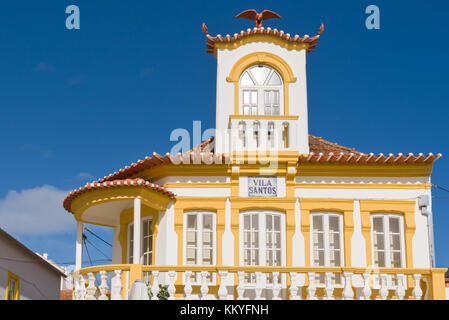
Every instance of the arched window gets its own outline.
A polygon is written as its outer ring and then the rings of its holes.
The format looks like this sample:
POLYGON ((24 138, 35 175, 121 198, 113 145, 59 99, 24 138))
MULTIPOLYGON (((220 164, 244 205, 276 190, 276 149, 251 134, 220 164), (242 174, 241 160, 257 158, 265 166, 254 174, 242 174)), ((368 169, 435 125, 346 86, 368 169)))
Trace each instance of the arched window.
POLYGON ((266 65, 257 65, 249 68, 244 71, 240 79, 240 84, 241 106, 240 112, 245 115, 279 115, 283 114, 283 97, 282 93, 283 85, 282 78, 276 70, 266 65))

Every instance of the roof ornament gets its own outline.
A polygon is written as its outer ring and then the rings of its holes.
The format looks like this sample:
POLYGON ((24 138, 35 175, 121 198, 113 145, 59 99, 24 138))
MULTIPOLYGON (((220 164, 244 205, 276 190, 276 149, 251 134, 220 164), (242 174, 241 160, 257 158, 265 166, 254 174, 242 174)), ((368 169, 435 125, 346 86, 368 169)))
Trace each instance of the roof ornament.
POLYGON ((260 13, 253 9, 249 9, 249 10, 244 11, 237 15, 235 18, 243 18, 256 21, 255 22, 255 27, 259 29, 262 28, 262 22, 265 20, 276 18, 281 19, 283 18, 274 12, 269 10, 265 10, 260 13))

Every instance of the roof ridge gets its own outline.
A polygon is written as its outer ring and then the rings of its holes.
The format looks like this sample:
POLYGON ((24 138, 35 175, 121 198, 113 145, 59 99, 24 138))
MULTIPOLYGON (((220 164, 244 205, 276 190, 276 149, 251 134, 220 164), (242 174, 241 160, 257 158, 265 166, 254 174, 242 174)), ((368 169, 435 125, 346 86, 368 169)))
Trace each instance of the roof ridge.
POLYGON ((304 43, 309 45, 306 52, 309 52, 315 49, 317 45, 319 39, 321 35, 324 31, 324 24, 321 24, 320 28, 318 32, 315 36, 311 37, 307 34, 301 37, 297 34, 293 36, 290 35, 290 33, 286 33, 282 30, 280 31, 276 28, 272 29, 271 27, 249 28, 246 30, 241 30, 240 33, 234 33, 233 37, 228 34, 225 36, 218 34, 214 37, 208 33, 206 24, 204 22, 201 29, 206 36, 207 40, 207 44, 206 48, 207 53, 213 53, 214 51, 215 43, 231 43, 239 40, 246 37, 259 34, 263 34, 279 38, 285 41, 292 43, 304 43))

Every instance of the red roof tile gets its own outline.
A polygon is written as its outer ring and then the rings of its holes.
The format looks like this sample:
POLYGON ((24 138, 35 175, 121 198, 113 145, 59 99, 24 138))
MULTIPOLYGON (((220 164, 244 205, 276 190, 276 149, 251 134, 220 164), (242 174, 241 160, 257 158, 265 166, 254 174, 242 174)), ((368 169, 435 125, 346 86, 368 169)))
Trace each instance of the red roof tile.
POLYGON ((228 34, 224 37, 219 34, 213 38, 207 31, 207 26, 203 23, 202 31, 206 34, 207 40, 207 53, 214 53, 215 47, 215 43, 230 43, 238 41, 238 40, 258 34, 264 34, 273 36, 284 40, 291 43, 305 43, 309 45, 307 52, 309 52, 315 49, 318 43, 320 36, 324 30, 324 25, 322 24, 319 31, 315 36, 311 37, 310 38, 307 34, 302 37, 298 35, 292 36, 288 33, 284 33, 284 31, 279 31, 275 28, 276 29, 266 28, 263 27, 259 28, 247 29, 246 31, 242 30, 239 34, 235 33, 232 37, 228 34))
POLYGON ((133 179, 118 180, 99 182, 99 181, 88 183, 84 186, 74 191, 67 195, 63 202, 63 206, 67 211, 71 212, 71 204, 74 199, 80 195, 95 189, 99 189, 119 187, 129 186, 136 187, 144 187, 161 193, 162 194, 166 195, 170 198, 175 198, 175 194, 158 185, 145 180, 141 178, 133 179))

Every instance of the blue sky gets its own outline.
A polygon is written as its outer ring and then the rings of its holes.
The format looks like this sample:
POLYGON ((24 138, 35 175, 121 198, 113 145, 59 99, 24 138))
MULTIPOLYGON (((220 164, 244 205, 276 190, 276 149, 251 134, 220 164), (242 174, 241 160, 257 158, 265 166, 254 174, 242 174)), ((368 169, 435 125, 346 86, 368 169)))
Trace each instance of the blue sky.
MULTIPOLYGON (((215 126, 216 60, 206 52, 206 42, 200 26, 205 21, 211 34, 233 34, 254 25, 251 21, 233 18, 244 9, 270 9, 280 14, 284 20, 269 20, 263 24, 294 34, 316 34, 322 21, 326 29, 316 50, 307 56, 309 123, 310 133, 366 153, 442 153, 449 156, 447 95, 449 87, 447 57, 449 52, 447 14, 449 6, 446 2, 372 1, 228 1, 219 4, 214 1, 163 2, 136 1, 3 1, 0 7, 0 135, 2 178, 0 182, 0 225, 35 251, 48 252, 51 259, 61 262, 74 262, 75 228, 71 216, 62 209, 62 199, 67 192, 152 154, 168 152, 174 144, 168 140, 174 128, 192 129, 192 121, 200 120, 204 129, 215 126), (65 28, 65 7, 73 3, 81 9, 81 30, 70 31, 65 28), (365 8, 372 3, 381 9, 381 29, 368 31, 365 26, 365 8)), ((446 208, 449 204, 449 193, 434 189, 434 214, 437 266, 449 266, 448 234, 449 219, 446 208)), ((435 163, 433 183, 449 188, 449 161, 444 157, 435 163)), ((88 226, 110 241, 110 230, 88 226)), ((110 250, 91 236, 90 241, 110 256, 110 250)), ((102 259, 102 255, 91 247, 91 259, 102 259)))

